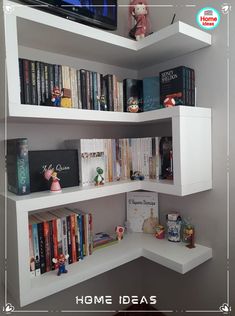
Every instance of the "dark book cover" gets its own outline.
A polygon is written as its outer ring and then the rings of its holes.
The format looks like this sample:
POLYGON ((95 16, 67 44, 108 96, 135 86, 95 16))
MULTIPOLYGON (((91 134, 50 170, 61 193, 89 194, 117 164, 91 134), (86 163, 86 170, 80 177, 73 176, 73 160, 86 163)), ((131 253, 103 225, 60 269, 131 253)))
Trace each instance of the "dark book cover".
POLYGON ((37 224, 38 228, 38 235, 39 245, 40 263, 40 268, 41 274, 45 273, 46 271, 45 251, 45 243, 43 229, 43 224, 42 222, 37 224))
POLYGON ((23 77, 23 59, 19 58, 19 71, 20 87, 20 94, 21 104, 25 104, 24 93, 23 77))
POLYGON ((55 86, 54 75, 54 65, 52 64, 48 64, 48 86, 49 94, 49 98, 51 98, 53 90, 55 86))
POLYGON ((99 109, 98 106, 98 97, 100 96, 98 92, 98 76, 97 72, 92 72, 93 88, 93 108, 94 110, 98 110, 99 109))
POLYGON ((53 232, 53 223, 51 219, 49 222, 49 231, 50 247, 50 251, 51 259, 50 264, 51 270, 55 270, 55 265, 52 261, 52 258, 56 257, 54 255, 54 247, 53 232))
POLYGON ((184 66, 180 66, 175 68, 160 72, 160 97, 161 105, 164 105, 164 100, 168 97, 172 97, 175 101, 175 105, 195 105, 191 97, 192 93, 191 84, 192 79, 191 72, 190 68, 184 66))
POLYGON ((46 190, 50 190, 51 181, 47 181, 44 177, 44 173, 45 169, 54 169, 54 171, 58 173, 57 175, 60 180, 60 184, 62 189, 68 187, 79 186, 78 156, 77 150, 46 150, 44 151, 29 151, 29 164, 30 182, 31 180, 30 187, 31 192, 37 192, 46 190))
POLYGON ((41 103, 41 66, 39 61, 36 61, 36 78, 37 94, 37 105, 40 105, 41 103))
POLYGON ((124 111, 127 112, 142 112, 143 110, 143 80, 133 79, 125 79, 123 82, 123 91, 124 107, 124 111))
POLYGON ((49 99, 50 95, 49 86, 49 77, 48 64, 44 63, 44 78, 45 94, 45 102, 49 99))
POLYGON ((94 110, 94 105, 93 92, 94 88, 93 81, 93 75, 91 70, 89 73, 89 78, 90 88, 89 93, 90 105, 90 109, 93 110, 94 110))
POLYGON ((38 104, 37 95, 37 86, 36 69, 36 65, 35 61, 30 61, 31 77, 31 97, 32 103, 33 105, 37 105, 38 104))
POLYGON ((159 77, 157 76, 153 76, 155 77, 148 77, 143 79, 143 111, 149 111, 159 109, 161 108, 160 101, 160 92, 159 77))
POLYGON ((30 193, 30 182, 29 169, 28 146, 28 140, 25 138, 21 138, 17 139, 13 139, 7 140, 7 170, 8 186, 8 190, 18 195, 24 195, 30 193))
POLYGON ((44 105, 45 105, 46 101, 46 97, 45 84, 45 66, 43 62, 40 62, 40 66, 41 80, 41 103, 39 104, 44 105))
POLYGON ((30 66, 30 61, 26 59, 23 59, 23 81, 24 99, 24 103, 27 104, 32 104, 31 93, 31 85, 30 76, 31 78, 30 71, 31 73, 30 66))
POLYGON ((79 232, 80 239, 79 250, 80 250, 79 257, 82 261, 83 257, 83 231, 82 216, 81 214, 78 214, 77 218, 78 222, 79 232))
POLYGON ((68 262, 70 265, 73 261, 72 252, 72 246, 71 231, 71 221, 70 216, 66 216, 67 226, 67 235, 68 249, 69 259, 68 257, 68 262))
POLYGON ((58 87, 59 87, 59 65, 55 64, 54 66, 53 64, 54 72, 54 85, 58 87))
POLYGON ((60 64, 58 67, 59 84, 59 88, 61 91, 63 87, 62 80, 62 67, 60 64))
POLYGON ((90 84, 90 71, 86 70, 86 95, 87 109, 89 110, 91 109, 90 96, 91 87, 90 84))
POLYGON ((108 74, 103 77, 103 83, 106 87, 106 95, 105 95, 107 103, 108 111, 114 111, 114 106, 113 89, 113 76, 114 75, 108 74))
POLYGON ((51 269, 51 256, 50 239, 49 226, 49 222, 45 221, 43 223, 43 230, 45 245, 45 256, 46 268, 46 272, 49 272, 51 269))
POLYGON ((86 74, 86 70, 82 69, 80 71, 80 83, 81 93, 81 97, 82 109, 87 109, 87 95, 86 90, 87 92, 86 84, 87 86, 86 74))

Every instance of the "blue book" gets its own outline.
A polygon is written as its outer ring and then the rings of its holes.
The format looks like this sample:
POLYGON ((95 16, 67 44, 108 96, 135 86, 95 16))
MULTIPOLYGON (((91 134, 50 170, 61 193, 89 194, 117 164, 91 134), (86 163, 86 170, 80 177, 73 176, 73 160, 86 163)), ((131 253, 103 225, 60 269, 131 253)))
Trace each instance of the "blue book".
POLYGON ((153 76, 155 77, 148 77, 143 79, 143 111, 149 111, 159 109, 161 108, 160 101, 160 92, 159 77, 157 76, 153 76))
POLYGON ((97 100, 98 94, 98 87, 97 76, 98 76, 97 72, 92 72, 93 86, 93 100, 94 110, 98 110, 99 109, 98 106, 98 98, 97 100))
POLYGON ((80 238, 80 252, 79 257, 82 261, 83 257, 83 229, 82 218, 82 214, 78 214, 77 218, 79 230, 80 238))

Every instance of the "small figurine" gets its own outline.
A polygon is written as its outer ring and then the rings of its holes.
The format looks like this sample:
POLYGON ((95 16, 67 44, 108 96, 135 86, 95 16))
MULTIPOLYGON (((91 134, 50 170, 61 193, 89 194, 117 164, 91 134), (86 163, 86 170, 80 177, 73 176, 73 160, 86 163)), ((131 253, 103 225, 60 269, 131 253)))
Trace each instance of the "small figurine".
POLYGON ((174 180, 173 179, 173 154, 172 141, 172 137, 162 137, 160 140, 159 146, 160 160, 161 166, 161 170, 160 179, 174 180))
POLYGON ((96 170, 97 174, 94 179, 95 183, 96 186, 103 185, 104 183, 104 177, 102 176, 103 172, 103 169, 99 167, 97 167, 96 170))
POLYGON ((133 17, 134 18, 136 22, 135 26, 130 30, 129 35, 130 37, 135 39, 138 41, 142 39, 148 35, 150 31, 149 14, 147 7, 147 0, 132 0, 129 5, 129 25, 131 25, 131 21, 133 17))
POLYGON ((138 113, 139 109, 139 105, 138 100, 137 98, 136 98, 133 97, 129 98, 127 102, 128 106, 127 108, 128 112, 134 113, 138 113))
POLYGON ((117 226, 115 230, 116 234, 116 239, 119 241, 123 239, 124 230, 125 230, 123 226, 117 226))
POLYGON ((144 180, 144 175, 140 173, 142 172, 138 171, 134 171, 134 173, 131 169, 130 174, 130 179, 133 180, 142 180, 140 181, 144 180))
POLYGON ((165 237, 165 231, 164 226, 160 225, 158 225, 156 226, 156 230, 155 237, 158 239, 164 239, 165 237))
POLYGON ((52 94, 51 101, 54 106, 59 107, 60 107, 61 102, 61 98, 62 94, 58 86, 55 86, 53 89, 52 94))
POLYGON ((193 226, 189 224, 185 226, 183 230, 183 240, 189 242, 189 244, 185 246, 188 247, 190 249, 195 248, 195 230, 193 226))
POLYGON ((150 217, 144 220, 142 228, 143 233, 152 234, 154 234, 156 230, 156 226, 158 225, 158 221, 157 217, 154 217, 153 214, 153 208, 151 208, 150 211, 150 217))
POLYGON ((53 263, 58 264, 58 271, 57 276, 60 276, 62 272, 63 273, 68 273, 68 272, 65 267, 65 264, 69 256, 67 253, 67 255, 61 254, 56 258, 53 258, 52 261, 53 263))
POLYGON ((106 95, 100 95, 102 96, 97 96, 97 99, 99 103, 99 107, 101 111, 107 111, 108 109, 107 102, 105 96, 106 95))
POLYGON ((64 88, 62 89, 61 100, 61 107, 70 108, 72 107, 71 90, 70 89, 64 88))
POLYGON ((62 192, 62 190, 59 182, 60 180, 57 176, 57 172, 55 172, 53 168, 51 169, 46 169, 44 173, 44 178, 49 181, 51 178, 52 180, 51 186, 50 188, 50 192, 53 193, 58 193, 62 192))

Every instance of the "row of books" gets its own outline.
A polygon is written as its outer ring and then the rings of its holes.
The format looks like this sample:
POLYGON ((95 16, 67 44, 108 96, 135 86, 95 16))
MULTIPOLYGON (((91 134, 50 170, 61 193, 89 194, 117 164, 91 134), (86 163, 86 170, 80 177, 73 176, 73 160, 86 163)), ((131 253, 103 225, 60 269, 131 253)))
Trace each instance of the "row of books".
POLYGON ((84 186, 93 185, 97 167, 102 168, 104 172, 103 175, 105 182, 111 182, 121 180, 128 180, 133 172, 138 171, 143 175, 145 179, 150 179, 155 180, 159 178, 159 172, 161 172, 159 149, 159 137, 148 137, 146 138, 136 138, 114 139, 89 139, 67 140, 65 142, 65 146, 69 149, 77 149, 78 151, 80 181, 80 185, 84 186))
POLYGON ((37 276, 46 272, 57 269, 57 264, 53 262, 53 258, 57 259, 60 254, 69 255, 68 260, 68 265, 81 260, 86 256, 91 255, 93 250, 92 231, 92 215, 75 209, 64 208, 60 209, 29 215, 29 251, 30 259, 29 257, 30 275, 33 277, 37 276))
POLYGON ((123 106, 123 82, 118 80, 115 75, 103 75, 97 72, 82 69, 78 70, 72 67, 62 65, 52 64, 24 59, 19 59, 19 66, 21 98, 21 104, 44 105, 53 106, 52 99, 54 87, 58 87, 59 91, 66 89, 71 91, 71 103, 67 104, 61 102, 56 106, 67 107, 71 107, 81 109, 97 110, 124 111, 123 106), (105 95, 105 99, 102 99, 101 95, 105 95))

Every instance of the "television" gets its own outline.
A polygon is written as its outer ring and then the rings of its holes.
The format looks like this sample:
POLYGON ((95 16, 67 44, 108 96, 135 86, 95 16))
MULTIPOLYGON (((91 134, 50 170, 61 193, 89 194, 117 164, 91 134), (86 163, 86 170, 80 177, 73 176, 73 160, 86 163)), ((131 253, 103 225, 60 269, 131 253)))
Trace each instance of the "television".
POLYGON ((58 15, 71 20, 89 25, 98 27, 109 30, 117 30, 117 0, 21 0, 30 5, 36 5, 35 7, 53 14, 58 15))

